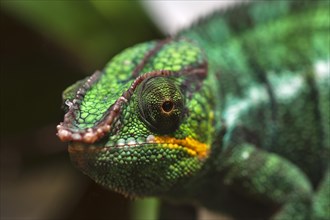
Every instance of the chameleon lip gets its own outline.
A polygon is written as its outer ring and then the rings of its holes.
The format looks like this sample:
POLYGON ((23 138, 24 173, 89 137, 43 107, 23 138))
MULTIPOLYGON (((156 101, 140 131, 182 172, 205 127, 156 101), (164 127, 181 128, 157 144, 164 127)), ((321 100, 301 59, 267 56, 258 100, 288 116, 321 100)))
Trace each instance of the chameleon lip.
POLYGON ((194 139, 189 137, 182 139, 178 139, 171 137, 161 136, 157 136, 149 135, 145 142, 135 143, 127 141, 124 143, 119 142, 115 145, 102 147, 90 145, 84 146, 84 144, 80 144, 79 142, 75 142, 69 145, 68 151, 71 153, 94 152, 102 152, 107 151, 111 149, 122 149, 135 147, 139 147, 142 145, 162 145, 163 148, 176 149, 185 149, 189 155, 198 157, 202 159, 208 156, 209 146, 194 139))
POLYGON ((179 72, 177 72, 166 70, 157 70, 146 73, 139 76, 134 80, 129 89, 122 94, 110 108, 106 112, 103 120, 93 127, 81 130, 72 127, 72 122, 75 118, 75 113, 77 110, 85 93, 92 84, 100 78, 101 72, 98 71, 93 74, 86 82, 77 92, 76 97, 69 106, 69 111, 65 114, 64 118, 64 122, 60 123, 57 127, 57 136, 63 141, 77 141, 90 144, 94 143, 101 138, 110 131, 112 124, 116 121, 120 114, 122 104, 127 102, 131 97, 137 87, 141 82, 147 78, 151 77, 160 76, 172 76, 177 74, 192 75, 196 75, 201 78, 205 77, 207 73, 207 64, 203 63, 200 67, 191 68, 187 68, 179 72))

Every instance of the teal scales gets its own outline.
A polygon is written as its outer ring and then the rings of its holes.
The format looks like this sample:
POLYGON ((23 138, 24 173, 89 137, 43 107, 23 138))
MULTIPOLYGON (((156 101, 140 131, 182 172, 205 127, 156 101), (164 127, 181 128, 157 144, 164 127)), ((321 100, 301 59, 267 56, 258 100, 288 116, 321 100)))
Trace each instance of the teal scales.
POLYGON ((312 219, 330 219, 330 174, 329 170, 330 144, 330 68, 330 31, 329 1, 259 1, 235 6, 224 12, 215 13, 170 38, 139 44, 125 50, 113 58, 103 70, 69 87, 63 94, 66 112, 64 120, 58 127, 58 135, 62 141, 69 141, 69 150, 73 163, 86 174, 105 187, 131 197, 157 196, 166 200, 175 199, 202 205, 212 210, 224 213, 235 218, 312 219))

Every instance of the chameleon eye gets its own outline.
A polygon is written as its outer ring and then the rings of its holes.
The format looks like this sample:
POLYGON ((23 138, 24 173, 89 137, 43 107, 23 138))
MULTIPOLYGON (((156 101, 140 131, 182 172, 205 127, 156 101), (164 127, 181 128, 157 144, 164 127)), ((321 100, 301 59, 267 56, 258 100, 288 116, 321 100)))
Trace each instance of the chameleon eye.
POLYGON ((162 134, 168 134, 175 131, 181 123, 183 117, 184 107, 184 99, 182 94, 180 90, 171 79, 164 77, 153 77, 146 80, 142 83, 138 93, 138 105, 140 113, 140 116, 142 119, 152 131, 162 134))

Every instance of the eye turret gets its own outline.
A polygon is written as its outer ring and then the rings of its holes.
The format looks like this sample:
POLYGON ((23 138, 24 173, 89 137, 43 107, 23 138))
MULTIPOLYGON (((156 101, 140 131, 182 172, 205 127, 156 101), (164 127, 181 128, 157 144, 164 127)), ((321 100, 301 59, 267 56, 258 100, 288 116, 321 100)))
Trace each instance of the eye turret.
POLYGON ((141 118, 149 127, 153 131, 160 134, 168 134, 174 132, 178 128, 181 123, 183 118, 184 108, 184 99, 183 95, 177 85, 171 79, 164 77, 152 77, 144 81, 141 85, 138 92, 138 105, 140 113, 141 118))

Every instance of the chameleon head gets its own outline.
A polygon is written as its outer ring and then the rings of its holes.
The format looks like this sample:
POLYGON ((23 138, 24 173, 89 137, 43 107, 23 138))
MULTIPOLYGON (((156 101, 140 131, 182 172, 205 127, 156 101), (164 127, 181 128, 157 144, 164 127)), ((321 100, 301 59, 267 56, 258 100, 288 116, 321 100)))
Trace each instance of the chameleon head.
POLYGON ((97 72, 89 78, 78 82, 64 91, 63 96, 67 110, 64 120, 58 127, 58 135, 62 141, 69 141, 69 150, 71 158, 75 165, 94 180, 104 186, 128 196, 138 196, 159 195, 175 189, 191 179, 201 168, 208 155, 213 133, 213 101, 208 88, 202 85, 207 78, 207 66, 205 57, 199 47, 183 39, 168 39, 163 41, 156 41, 140 44, 130 48, 117 55, 110 61, 102 72, 97 72))

